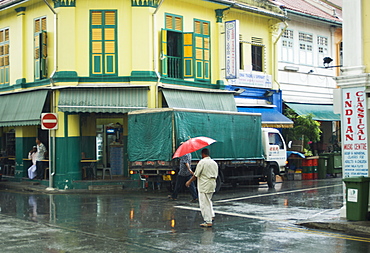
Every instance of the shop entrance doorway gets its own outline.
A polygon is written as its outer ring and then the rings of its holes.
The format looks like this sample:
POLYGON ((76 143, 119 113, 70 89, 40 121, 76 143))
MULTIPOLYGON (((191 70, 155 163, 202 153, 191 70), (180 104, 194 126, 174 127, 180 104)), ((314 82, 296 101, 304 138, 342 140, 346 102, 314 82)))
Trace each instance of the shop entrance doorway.
POLYGON ((124 175, 124 155, 125 139, 123 135, 124 129, 122 123, 119 122, 120 119, 109 119, 116 123, 112 123, 97 124, 96 141, 96 154, 97 160, 101 161, 99 166, 111 168, 112 175, 124 175))

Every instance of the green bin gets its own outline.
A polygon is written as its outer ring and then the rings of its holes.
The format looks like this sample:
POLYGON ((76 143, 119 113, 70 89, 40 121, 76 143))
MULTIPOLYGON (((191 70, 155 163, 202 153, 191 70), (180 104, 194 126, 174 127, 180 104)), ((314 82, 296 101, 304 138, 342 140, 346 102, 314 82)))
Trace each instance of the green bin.
POLYGON ((336 174, 342 173, 342 157, 340 152, 335 152, 331 153, 323 153, 322 155, 326 156, 328 157, 327 168, 327 174, 329 174, 335 177, 338 175, 336 174))
POLYGON ((336 174, 342 173, 342 156, 340 152, 336 152, 335 154, 334 152, 333 161, 333 172, 336 177, 336 174))
POLYGON ((327 161, 327 174, 334 175, 334 153, 326 153, 323 155, 327 156, 328 160, 327 161))
POLYGON ((370 177, 365 177, 352 177, 343 179, 346 185, 346 214, 347 220, 356 221, 364 221, 368 220, 368 213, 369 191, 369 185, 370 177))
POLYGON ((318 162, 318 178, 321 179, 325 179, 327 174, 327 169, 329 156, 321 156, 320 154, 318 162))

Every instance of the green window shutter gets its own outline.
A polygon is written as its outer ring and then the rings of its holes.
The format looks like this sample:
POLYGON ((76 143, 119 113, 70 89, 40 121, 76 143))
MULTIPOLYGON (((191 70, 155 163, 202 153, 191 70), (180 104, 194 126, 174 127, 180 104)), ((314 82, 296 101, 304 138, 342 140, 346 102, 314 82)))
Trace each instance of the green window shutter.
POLYGON ((4 84, 5 82, 5 69, 4 68, 0 68, 0 84, 4 84))
POLYGON ((211 68, 210 63, 210 23, 206 21, 194 20, 194 52, 195 68, 194 68, 196 80, 206 81, 210 81, 211 76, 210 69, 211 68))
POLYGON ((193 58, 194 51, 193 53, 193 38, 194 34, 192 33, 184 33, 183 36, 183 65, 184 69, 183 74, 184 72, 184 78, 192 78, 194 77, 193 70, 194 67, 193 58))
POLYGON ((166 13, 165 14, 165 29, 169 30, 178 31, 180 32, 183 31, 183 18, 182 16, 166 13))
POLYGON ((92 73, 95 74, 101 74, 103 73, 102 68, 102 56, 100 55, 93 55, 93 59, 92 57, 93 62, 92 63, 93 69, 92 73))
POLYGON ((162 29, 161 32, 161 61, 162 73, 162 77, 167 77, 168 75, 168 66, 167 49, 167 31, 166 29, 162 29))
POLYGON ((6 66, 4 70, 4 72, 5 84, 9 84, 10 80, 9 79, 9 66, 6 66))
POLYGON ((194 38, 195 44, 194 42, 195 60, 195 78, 199 80, 203 80, 204 78, 204 72, 205 64, 204 66, 205 61, 204 59, 205 57, 204 52, 204 48, 203 43, 204 45, 204 40, 203 36, 198 34, 194 34, 194 38))
POLYGON ((42 34, 41 32, 37 32, 35 35, 34 40, 34 76, 35 80, 40 80, 41 78, 41 68, 40 70, 41 62, 41 40, 42 34))
POLYGON ((0 83, 1 85, 5 84, 9 84, 9 35, 9 29, 2 29, 4 30, 0 30, 0 83))
POLYGON ((40 74, 41 78, 47 78, 47 67, 46 63, 47 53, 47 33, 46 31, 42 31, 40 34, 40 50, 41 48, 40 57, 40 74))
POLYGON ((46 62, 47 54, 47 31, 46 33, 47 26, 46 17, 42 17, 34 20, 34 79, 36 80, 40 80, 44 78, 47 78, 47 66, 46 62))
POLYGON ((90 22, 90 71, 91 75, 117 75, 117 67, 118 63, 117 54, 117 18, 116 11, 97 11, 93 10, 95 11, 91 11, 90 22))
POLYGON ((113 54, 109 55, 105 55, 105 73, 108 74, 114 74, 115 72, 115 55, 113 54))

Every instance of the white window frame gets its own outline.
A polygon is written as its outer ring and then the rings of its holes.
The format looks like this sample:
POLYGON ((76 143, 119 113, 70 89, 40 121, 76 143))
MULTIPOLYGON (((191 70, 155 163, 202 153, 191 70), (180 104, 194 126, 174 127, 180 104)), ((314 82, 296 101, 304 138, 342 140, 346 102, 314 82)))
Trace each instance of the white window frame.
POLYGON ((294 31, 290 29, 286 29, 283 34, 282 37, 282 42, 281 61, 286 62, 294 63, 294 31))
POLYGON ((267 61, 266 50, 266 46, 262 41, 262 38, 252 37, 251 41, 247 41, 241 40, 239 41, 240 49, 240 70, 245 70, 248 72, 254 71, 257 72, 261 72, 265 73, 266 71, 267 61), (255 70, 253 70, 252 61, 252 46, 258 46, 262 48, 262 55, 261 57, 262 69, 261 71, 255 70), (259 39, 263 43, 260 43, 254 42, 253 38, 258 39, 259 39))
POLYGON ((318 54, 317 52, 318 58, 318 66, 322 66, 323 65, 323 61, 324 57, 328 56, 328 48, 329 42, 328 37, 324 36, 317 36, 317 46, 318 54))
POLYGON ((313 65, 313 35, 309 33, 303 32, 299 32, 299 38, 298 36, 299 44, 299 64, 306 65, 313 65))

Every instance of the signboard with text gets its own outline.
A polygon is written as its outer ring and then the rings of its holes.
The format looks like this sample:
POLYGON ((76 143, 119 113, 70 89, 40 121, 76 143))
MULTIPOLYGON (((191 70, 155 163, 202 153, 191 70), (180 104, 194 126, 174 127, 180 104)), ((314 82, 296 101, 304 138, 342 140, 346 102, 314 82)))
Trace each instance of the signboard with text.
POLYGON ((272 77, 273 76, 262 73, 249 72, 243 71, 239 71, 239 78, 235 79, 229 80, 229 84, 231 85, 235 85, 248 87, 263 88, 272 88, 272 77))
POLYGON ((239 77, 239 70, 240 66, 239 61, 240 56, 239 47, 239 22, 238 20, 235 20, 231 21, 225 22, 225 50, 226 54, 225 58, 226 62, 225 66, 226 72, 225 78, 228 79, 235 79, 239 77))
POLYGON ((365 87, 358 87, 354 88, 343 88, 342 91, 343 104, 342 113, 342 144, 343 150, 342 154, 344 163, 343 166, 344 177, 364 176, 368 176, 368 170, 367 129, 366 121, 367 117, 367 111, 366 100, 365 87))

